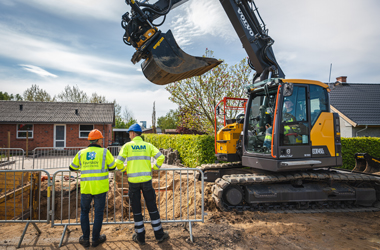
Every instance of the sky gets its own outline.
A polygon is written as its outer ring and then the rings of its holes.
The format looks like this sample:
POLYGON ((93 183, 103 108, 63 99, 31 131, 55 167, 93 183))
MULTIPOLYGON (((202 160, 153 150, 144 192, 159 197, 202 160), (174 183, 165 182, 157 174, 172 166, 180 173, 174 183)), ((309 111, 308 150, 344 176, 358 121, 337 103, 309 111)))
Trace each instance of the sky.
MULTIPOLYGON (((121 16, 131 8, 122 0, 69 0, 61 1, 53 0, 0 0, 0 91, 21 95, 28 88, 36 84, 53 96, 63 91, 66 85, 77 86, 90 96, 95 92, 106 97, 108 101, 116 100, 123 108, 127 107, 138 121, 147 121, 148 128, 152 122, 153 101, 155 103, 156 117, 164 116, 171 109, 176 109, 177 105, 168 100, 170 93, 165 90, 165 86, 156 85, 148 81, 141 72, 140 63, 135 65, 130 61, 135 49, 124 44, 122 40, 124 32, 120 25, 121 16)), ((316 1, 294 0, 255 0, 256 4, 274 42, 273 49, 276 57, 287 78, 313 79, 325 82, 329 81, 330 66, 332 63, 331 81, 340 76, 347 76, 348 83, 380 83, 380 29, 378 25, 380 21, 380 0, 320 0, 316 1)), ((207 48, 213 51, 216 58, 224 60, 228 65, 234 65, 247 56, 229 20, 218 0, 190 0, 169 13, 164 25, 160 27, 163 32, 171 29, 178 44, 187 53, 194 56, 202 56, 207 48)))

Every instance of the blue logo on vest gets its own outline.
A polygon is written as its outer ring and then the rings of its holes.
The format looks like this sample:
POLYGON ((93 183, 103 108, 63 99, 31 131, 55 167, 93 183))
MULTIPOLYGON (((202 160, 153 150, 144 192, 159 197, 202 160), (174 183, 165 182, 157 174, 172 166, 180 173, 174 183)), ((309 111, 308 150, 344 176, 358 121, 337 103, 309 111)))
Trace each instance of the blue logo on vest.
POLYGON ((133 146, 132 144, 131 148, 132 146, 133 151, 142 150, 146 150, 146 146, 144 145, 135 145, 133 146))
POLYGON ((96 153, 94 152, 87 152, 86 159, 89 160, 94 160, 96 157, 96 153))

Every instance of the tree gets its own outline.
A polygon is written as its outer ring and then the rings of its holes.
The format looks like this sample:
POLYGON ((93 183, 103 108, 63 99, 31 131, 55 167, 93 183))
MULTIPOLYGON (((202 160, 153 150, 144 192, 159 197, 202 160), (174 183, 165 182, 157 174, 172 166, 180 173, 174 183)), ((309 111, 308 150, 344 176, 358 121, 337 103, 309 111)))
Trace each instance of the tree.
POLYGON ((136 121, 138 120, 134 119, 133 114, 131 111, 130 112, 126 106, 124 109, 124 111, 125 112, 121 113, 121 106, 114 101, 115 109, 115 127, 118 128, 128 128, 132 125, 138 122, 136 121))
POLYGON ((0 100, 13 100, 18 101, 22 100, 22 97, 18 94, 17 94, 14 96, 13 94, 9 94, 6 92, 4 92, 0 91, 0 100))
POLYGON ((52 98, 45 90, 41 89, 40 89, 38 85, 32 85, 31 87, 26 90, 23 94, 24 100, 27 101, 32 101, 47 102, 51 102, 55 101, 55 98, 52 98))
POLYGON ((90 103, 108 103, 108 102, 105 97, 105 96, 98 95, 95 91, 95 93, 93 93, 89 100, 90 103))
POLYGON ((78 86, 74 86, 70 87, 70 85, 67 85, 64 90, 59 94, 56 96, 57 101, 68 102, 75 102, 84 103, 88 102, 89 99, 87 95, 84 91, 80 90, 78 86))
MULTIPOLYGON (((182 126, 191 130, 196 130, 212 134, 214 133, 214 109, 218 102, 224 97, 244 97, 245 91, 244 85, 250 83, 252 76, 252 70, 247 63, 246 57, 237 64, 230 67, 224 62, 217 67, 200 76, 197 76, 169 84, 165 89, 171 93, 170 100, 178 105, 181 111, 180 122, 182 126)), ((222 113, 225 112, 228 119, 233 118, 238 114, 239 110, 232 110, 226 111, 222 110, 222 113)), ((211 57, 214 53, 206 48, 206 56, 211 57)), ((231 103, 228 105, 238 105, 237 101, 231 103)))
POLYGON ((166 115, 158 118, 157 121, 157 126, 163 131, 166 129, 176 129, 177 127, 178 118, 179 114, 179 111, 175 110, 170 110, 166 115))

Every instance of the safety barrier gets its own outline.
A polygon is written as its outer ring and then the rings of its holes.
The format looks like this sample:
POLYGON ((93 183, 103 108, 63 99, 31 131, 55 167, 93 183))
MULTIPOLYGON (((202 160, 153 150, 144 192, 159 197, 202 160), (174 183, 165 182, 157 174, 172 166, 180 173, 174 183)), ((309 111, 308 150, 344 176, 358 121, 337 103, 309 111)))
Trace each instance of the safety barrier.
POLYGON ((119 153, 122 147, 123 146, 108 146, 107 148, 111 153, 114 157, 118 156, 119 153))
MULTIPOLYGON (((157 205, 161 218, 161 223, 189 223, 190 240, 193 241, 192 228, 192 223, 199 222, 204 222, 204 185, 203 172, 198 169, 188 168, 161 169, 160 171, 153 171, 153 177, 152 182, 156 192, 157 205), (200 172, 201 181, 196 181, 195 177, 196 172, 200 172)), ((69 226, 80 225, 80 172, 62 171, 56 171, 53 176, 52 215, 51 226, 64 226, 64 228, 59 246, 61 247, 66 232, 69 226)), ((127 176, 122 174, 119 170, 110 173, 110 189, 107 194, 103 225, 128 224, 134 224, 133 215, 128 194, 128 185, 127 176)), ((146 207, 145 202, 142 202, 144 219, 144 223, 150 223, 150 219, 145 215, 149 214, 146 207)), ((93 203, 90 212, 90 224, 93 224, 94 218, 94 210, 93 203)))
POLYGON ((64 168, 65 169, 69 167, 74 157, 78 151, 85 147, 68 147, 64 148, 44 147, 38 147, 33 150, 33 169, 60 169, 64 168))
POLYGON ((50 187, 52 186, 49 173, 44 170, 0 170, 0 223, 26 223, 25 227, 17 247, 20 247, 25 234, 30 223, 34 226, 39 234, 42 234, 36 223, 50 223, 50 187))
POLYGON ((16 169, 20 170, 24 169, 24 150, 20 148, 0 148, 0 169, 9 169, 16 170, 16 169))

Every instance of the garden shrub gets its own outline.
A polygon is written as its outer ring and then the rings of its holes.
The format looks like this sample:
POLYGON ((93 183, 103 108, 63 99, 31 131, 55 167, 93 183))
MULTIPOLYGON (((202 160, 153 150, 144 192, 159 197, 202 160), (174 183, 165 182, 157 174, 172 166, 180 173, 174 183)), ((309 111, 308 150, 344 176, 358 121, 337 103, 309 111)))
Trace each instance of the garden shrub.
POLYGON ((148 142, 152 144, 158 148, 166 149, 171 148, 178 151, 183 164, 188 167, 194 168, 203 164, 208 163, 212 163, 216 160, 214 148, 214 137, 207 135, 177 135, 155 134, 143 134, 144 141, 148 142))

